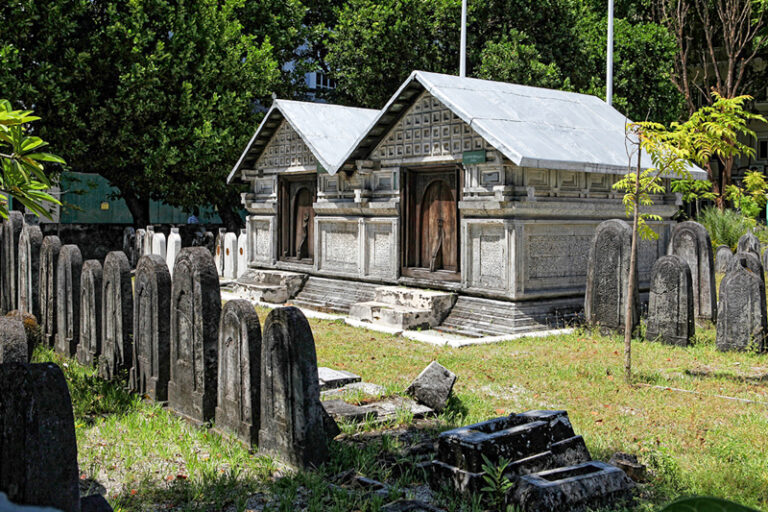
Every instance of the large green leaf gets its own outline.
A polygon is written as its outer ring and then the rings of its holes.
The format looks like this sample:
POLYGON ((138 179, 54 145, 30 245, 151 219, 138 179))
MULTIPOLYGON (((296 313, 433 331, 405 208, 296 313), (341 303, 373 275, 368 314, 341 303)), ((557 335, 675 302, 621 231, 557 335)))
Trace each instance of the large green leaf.
POLYGON ((723 499, 707 497, 695 497, 693 498, 686 498, 678 500, 666 506, 661 512, 759 512, 755 510, 723 499))

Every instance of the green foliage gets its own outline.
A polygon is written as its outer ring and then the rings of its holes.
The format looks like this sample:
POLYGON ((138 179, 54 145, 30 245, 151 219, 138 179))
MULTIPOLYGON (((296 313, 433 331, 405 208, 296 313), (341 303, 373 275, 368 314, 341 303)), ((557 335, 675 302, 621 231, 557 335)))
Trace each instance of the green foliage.
POLYGON ((725 194, 726 198, 733 202, 734 207, 740 210, 743 214, 752 219, 757 219, 766 205, 768 189, 768 185, 762 172, 753 170, 746 172, 743 182, 744 188, 732 184, 726 187, 725 194))
POLYGON ((480 55, 481 61, 477 74, 478 78, 483 78, 520 84, 554 88, 562 87, 563 81, 559 67, 554 63, 545 64, 541 60, 541 56, 535 45, 530 42, 525 34, 512 28, 508 34, 503 34, 500 40, 487 42, 480 55))
POLYGON ((515 485, 505 474, 506 471, 511 462, 504 457, 500 457, 498 464, 493 464, 483 453, 482 457, 484 462, 482 466, 483 474, 483 479, 486 484, 480 491, 487 494, 489 500, 494 507, 494 510, 502 510, 506 504, 508 499, 508 495, 515 485))
POLYGON ((51 185, 45 170, 45 163, 60 164, 66 163, 61 157, 44 151, 48 144, 39 137, 30 135, 29 123, 39 120, 30 110, 14 110, 10 102, 6 100, 0 100, 0 171, 0 193, 6 197, 0 197, 0 216, 7 219, 9 205, 7 201, 8 196, 17 200, 32 212, 50 218, 50 214, 45 208, 46 203, 60 204, 61 203, 47 192, 51 185))
POLYGON ((741 212, 731 209, 721 210, 715 206, 703 208, 696 220, 703 225, 707 230, 710 236, 714 248, 720 245, 726 245, 735 251, 739 238, 756 226, 755 218, 747 217, 741 212))
POLYGON ((686 498, 678 500, 664 507, 661 512, 758 512, 753 509, 745 507, 734 502, 712 497, 695 497, 691 498, 686 498))
POLYGON ((684 202, 690 202, 702 200, 713 200, 717 197, 712 190, 712 183, 706 180, 684 179, 673 180, 671 186, 672 192, 680 193, 684 202))

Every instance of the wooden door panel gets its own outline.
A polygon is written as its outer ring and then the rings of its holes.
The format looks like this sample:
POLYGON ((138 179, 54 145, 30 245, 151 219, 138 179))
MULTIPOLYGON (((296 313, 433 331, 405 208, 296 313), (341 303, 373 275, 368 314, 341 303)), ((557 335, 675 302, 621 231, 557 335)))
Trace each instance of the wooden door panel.
POLYGON ((279 249, 280 259, 287 261, 293 261, 311 263, 314 257, 314 215, 313 203, 316 199, 316 177, 312 176, 281 176, 279 190, 279 239, 280 245, 279 249))

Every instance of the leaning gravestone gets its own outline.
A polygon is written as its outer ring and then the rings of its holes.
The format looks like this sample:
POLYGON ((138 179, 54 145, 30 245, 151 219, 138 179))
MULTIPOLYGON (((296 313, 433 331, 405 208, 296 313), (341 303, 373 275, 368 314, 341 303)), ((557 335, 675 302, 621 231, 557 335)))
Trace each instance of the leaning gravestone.
POLYGON ((716 248, 715 254, 715 266, 716 272, 721 273, 725 273, 733 257, 733 253, 730 248, 726 245, 721 245, 716 248))
POLYGON ((245 300, 232 300, 224 305, 221 315, 218 344, 219 361, 218 374, 218 398, 215 417, 215 426, 226 434, 230 434, 247 444, 258 444, 258 433, 260 428, 261 356, 262 344, 261 329, 258 316, 252 304, 245 300))
POLYGON ((22 213, 18 211, 9 211, 8 218, 3 221, 2 252, 2 270, 3 274, 2 287, 0 291, 0 295, 2 299, 2 314, 18 308, 18 248, 19 238, 24 225, 24 218, 22 213))
POLYGON ((123 232, 123 238, 122 249, 128 259, 131 268, 135 268, 138 260, 138 255, 136 252, 136 230, 132 227, 126 227, 123 232))
POLYGON ((759 240, 753 233, 749 232, 741 237, 738 242, 737 248, 737 252, 750 252, 754 254, 759 260, 761 256, 761 248, 759 240))
POLYGON ((77 346, 76 350, 78 362, 85 366, 91 366, 98 361, 102 348, 101 328, 102 314, 102 284, 103 272, 101 264, 98 260, 88 260, 83 263, 81 275, 80 296, 80 341, 77 346))
POLYGON ((148 255, 141 258, 138 263, 135 275, 135 291, 133 321, 133 350, 130 386, 132 390, 155 401, 166 401, 168 397, 168 383, 170 375, 170 317, 171 277, 165 262, 157 255, 148 255))
MULTIPOLYGON (((598 225, 590 248, 585 299, 585 316, 588 324, 598 326, 602 332, 624 332, 627 283, 628 283, 631 246, 631 229, 627 223, 618 219, 612 219, 603 222, 598 225)), ((637 288, 634 302, 632 327, 635 328, 639 321, 639 314, 637 306, 637 288)))
POLYGON ((221 308, 221 298, 219 281, 215 264, 209 252, 201 247, 183 248, 176 260, 172 282, 171 313, 171 353, 170 381, 168 385, 168 404, 170 409, 194 422, 204 422, 214 418, 217 396, 218 350, 218 331, 221 308))
POLYGON ((76 245, 69 244, 61 247, 57 264, 56 304, 57 330, 55 348, 58 353, 68 356, 75 356, 80 337, 80 291, 82 264, 81 252, 76 245))
POLYGON ((319 386, 315 344, 309 324, 300 310, 294 307, 275 308, 268 316, 264 326, 261 361, 261 428, 259 432, 259 449, 271 454, 292 465, 303 467, 318 466, 328 459, 327 439, 323 424, 324 412, 319 397, 319 386))
POLYGON ((768 320, 766 316, 766 299, 764 282, 754 271, 738 263, 730 268, 721 283, 720 287, 716 341, 717 348, 722 351, 733 350, 764 350, 766 333, 768 329, 768 320))
POLYGON ((33 347, 28 342, 21 317, 8 316, 0 317, 0 364, 9 363, 27 363, 31 359, 33 347))
POLYGON ((39 277, 40 265, 40 255, 43 238, 40 227, 26 223, 19 238, 18 259, 19 274, 18 297, 18 310, 31 314, 40 322, 40 301, 39 297, 40 281, 39 277))
POLYGON ((179 232, 179 228, 172 228, 167 241, 166 262, 170 273, 172 276, 176 257, 181 250, 182 246, 182 241, 179 232))
POLYGON ((695 221, 687 221, 674 225, 672 232, 668 254, 681 257, 687 264, 690 270, 692 281, 692 288, 694 295, 694 310, 696 320, 716 322, 717 304, 713 256, 710 236, 705 227, 695 221))
POLYGON ((44 238, 40 251, 39 293, 40 307, 40 317, 39 322, 44 343, 48 346, 53 346, 57 329, 57 315, 56 311, 57 295, 56 291, 57 281, 58 259, 61 248, 61 242, 57 236, 51 235, 44 238))
POLYGON ((102 291, 102 354, 100 358, 99 373, 102 378, 109 380, 126 380, 132 364, 133 303, 133 293, 129 262, 127 256, 121 251, 113 251, 108 253, 104 263, 104 273, 102 291))
POLYGON ((0 492, 4 492, 12 502, 25 505, 47 506, 66 512, 80 512, 79 478, 73 409, 64 375, 55 364, 0 364, 0 492))
POLYGON ((695 333, 694 310, 694 298, 691 271, 685 260, 675 255, 667 255, 657 260, 652 269, 646 336, 647 340, 658 340, 668 344, 683 346, 687 346, 695 333))

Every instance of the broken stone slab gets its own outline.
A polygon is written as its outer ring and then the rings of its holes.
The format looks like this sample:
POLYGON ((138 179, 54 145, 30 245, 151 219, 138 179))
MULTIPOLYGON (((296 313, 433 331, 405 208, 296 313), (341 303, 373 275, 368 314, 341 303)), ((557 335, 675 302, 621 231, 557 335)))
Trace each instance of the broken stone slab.
POLYGON ((378 401, 368 404, 368 407, 376 411, 380 420, 385 420, 393 418, 397 416, 398 412, 403 411, 408 411, 415 418, 422 418, 434 414, 434 410, 426 406, 417 403, 412 399, 401 397, 394 397, 378 401))
POLYGON ((445 407, 457 378, 455 374, 435 361, 428 365, 410 385, 406 390, 406 394, 412 396, 419 402, 433 409, 438 412, 442 411, 445 407))
POLYGON ((27 338, 21 317, 0 317, 0 363, 26 363, 30 361, 32 351, 28 345, 27 338))
POLYGON ((366 421, 366 419, 375 419, 379 416, 377 411, 365 406, 358 406, 346 403, 342 400, 327 400, 321 402, 327 413, 336 420, 341 420, 354 423, 358 423, 366 421))
POLYGON ((240 275, 233 287, 235 292, 251 301, 283 304, 295 296, 301 289, 308 276, 301 273, 283 271, 256 269, 247 269, 244 274, 240 275))
POLYGON ((610 464, 621 469, 635 482, 642 482, 646 481, 646 466, 640 463, 639 462, 637 456, 620 452, 618 452, 613 455, 609 461, 610 464))
POLYGON ((569 512, 592 508, 609 507, 623 501, 631 501, 634 484, 622 470, 606 463, 593 461, 577 465, 540 472, 522 476, 517 482, 512 500, 525 512, 543 511, 560 512, 569 512))
POLYGON ((365 322, 388 326, 401 330, 405 330, 421 328, 433 328, 440 324, 448 314, 456 301, 456 294, 448 292, 418 289, 399 286, 382 286, 375 289, 374 300, 352 304, 350 308, 350 317, 361 322, 365 322))
POLYGON ((350 372, 342 370, 336 370, 325 367, 318 367, 318 373, 320 389, 321 391, 340 388, 348 384, 359 382, 361 381, 361 377, 350 372))
POLYGON ((349 395, 360 394, 379 397, 386 394, 386 388, 380 385, 361 381, 362 382, 354 382, 337 389, 329 389, 321 392, 321 397, 325 399, 333 397, 343 397, 349 395))

